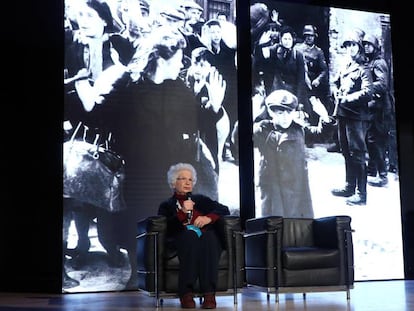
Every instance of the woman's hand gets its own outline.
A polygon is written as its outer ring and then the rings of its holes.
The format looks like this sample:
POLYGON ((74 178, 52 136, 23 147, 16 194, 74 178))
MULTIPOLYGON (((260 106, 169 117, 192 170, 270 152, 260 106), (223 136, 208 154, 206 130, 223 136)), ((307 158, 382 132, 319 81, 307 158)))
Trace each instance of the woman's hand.
POLYGON ((190 199, 183 201, 183 207, 182 209, 184 213, 188 213, 193 211, 195 203, 190 199))
POLYGON ((263 32, 260 38, 259 37, 259 41, 258 44, 260 45, 264 45, 269 43, 270 41, 271 43, 271 39, 273 32, 269 30, 264 32, 263 32))
POLYGON ((213 111, 217 113, 221 107, 223 102, 226 90, 226 82, 216 68, 212 67, 209 74, 209 81, 206 85, 208 92, 209 97, 209 101, 206 106, 206 108, 212 107, 213 111))
POLYGON ((206 216, 199 216, 195 219, 194 224, 196 227, 201 228, 208 224, 212 222, 211 218, 210 218, 206 216))

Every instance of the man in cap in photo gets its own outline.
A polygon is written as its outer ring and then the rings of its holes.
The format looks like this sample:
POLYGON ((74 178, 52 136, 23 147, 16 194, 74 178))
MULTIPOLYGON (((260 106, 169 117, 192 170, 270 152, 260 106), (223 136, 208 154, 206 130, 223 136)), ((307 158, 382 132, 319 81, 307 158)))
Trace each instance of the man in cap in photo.
POLYGON ((201 29, 205 21, 205 20, 202 15, 204 10, 203 9, 199 4, 192 0, 183 0, 180 6, 186 14, 186 18, 185 29, 186 32, 201 35, 201 29))
POLYGON ((119 55, 119 60, 125 67, 130 62, 137 49, 142 41, 142 39, 149 36, 152 30, 152 26, 153 22, 150 16, 150 8, 149 3, 145 0, 121 0, 118 10, 123 26, 123 30, 118 33, 111 36, 111 41, 119 55))
POLYGON ((181 8, 178 8, 174 6, 169 5, 165 5, 160 12, 160 19, 158 22, 162 25, 168 25, 174 28, 180 29, 183 30, 185 23, 186 18, 185 13, 181 8))

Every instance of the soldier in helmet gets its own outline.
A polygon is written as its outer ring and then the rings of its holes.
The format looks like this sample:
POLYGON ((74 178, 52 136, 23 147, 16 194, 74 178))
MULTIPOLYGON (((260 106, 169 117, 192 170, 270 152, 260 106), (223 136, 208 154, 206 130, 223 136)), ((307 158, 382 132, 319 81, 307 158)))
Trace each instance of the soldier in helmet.
MULTIPOLYGON (((313 96, 319 99, 324 105, 327 111, 332 110, 329 104, 328 97, 329 99, 328 67, 324 53, 322 49, 316 45, 315 41, 318 36, 317 29, 314 25, 305 25, 302 32, 304 41, 295 45, 295 48, 302 52, 305 60, 305 79, 307 87, 307 92, 308 94, 307 99, 304 103, 304 109, 309 115, 308 121, 311 126, 316 128, 320 121, 319 115, 313 111, 310 101, 308 99, 313 96)), ((307 132, 306 140, 308 145, 312 145, 314 136, 307 132)))
POLYGON ((369 157, 368 164, 368 184, 379 187, 387 185, 388 181, 387 174, 386 153, 388 133, 390 124, 391 108, 391 103, 389 93, 389 69, 387 63, 381 54, 381 50, 378 39, 370 34, 366 34, 363 39, 363 43, 367 62, 367 67, 371 70, 373 81, 373 93, 372 100, 368 102, 370 121, 367 136, 367 145, 369 157))
POLYGON ((365 160, 365 155, 367 150, 366 143, 366 135, 369 123, 369 114, 368 103, 371 99, 372 89, 372 78, 370 70, 365 65, 365 58, 361 35, 360 31, 351 31, 343 37, 342 46, 345 50, 345 54, 346 60, 343 67, 339 71, 338 77, 334 80, 333 85, 337 105, 336 114, 338 125, 338 136, 341 149, 345 162, 345 185, 340 188, 331 190, 333 195, 343 197, 347 197, 346 203, 349 205, 365 205, 367 198, 367 168, 365 160))

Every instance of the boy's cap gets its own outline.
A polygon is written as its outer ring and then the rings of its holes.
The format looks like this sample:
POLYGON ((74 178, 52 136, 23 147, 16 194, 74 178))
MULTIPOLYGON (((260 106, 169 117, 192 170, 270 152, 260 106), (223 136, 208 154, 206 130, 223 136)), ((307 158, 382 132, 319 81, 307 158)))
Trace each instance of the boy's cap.
POLYGON ((182 7, 186 9, 195 9, 201 11, 203 11, 203 8, 197 3, 193 0, 183 0, 181 4, 181 8, 182 7))
POLYGON ((297 109, 298 105, 298 101, 296 96, 290 92, 286 90, 277 90, 275 91, 274 91, 266 97, 265 102, 268 108, 272 110, 275 110, 280 109, 292 111, 297 109))
POLYGON ((175 21, 178 21, 185 20, 185 13, 180 9, 179 9, 166 5, 160 13, 163 16, 175 21))

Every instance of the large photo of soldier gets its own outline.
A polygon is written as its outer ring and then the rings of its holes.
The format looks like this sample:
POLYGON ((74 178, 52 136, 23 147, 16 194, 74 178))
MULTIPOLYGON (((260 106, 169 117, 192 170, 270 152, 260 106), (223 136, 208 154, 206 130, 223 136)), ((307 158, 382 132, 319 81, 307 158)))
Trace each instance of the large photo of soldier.
POLYGON ((319 217, 342 214, 351 216, 354 230, 355 280, 365 280, 399 278, 404 278, 402 244, 395 111, 397 103, 394 98, 392 48, 391 39, 392 16, 384 12, 374 12, 292 3, 280 1, 250 1, 250 8, 252 75, 252 99, 256 217, 274 215, 289 217, 319 217), (393 227, 393 234, 384 234, 383 226, 393 227), (391 262, 396 262, 386 272, 381 267, 391 262))

